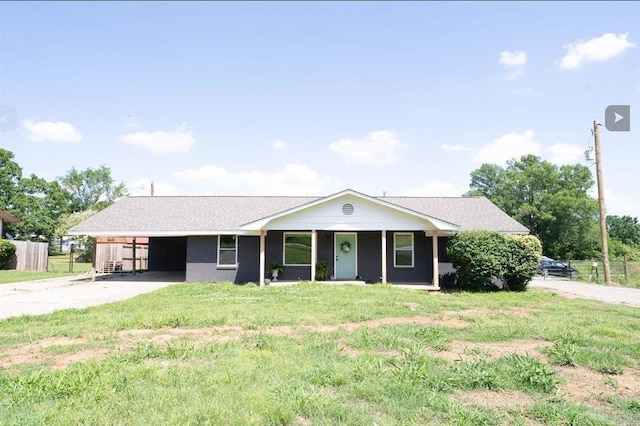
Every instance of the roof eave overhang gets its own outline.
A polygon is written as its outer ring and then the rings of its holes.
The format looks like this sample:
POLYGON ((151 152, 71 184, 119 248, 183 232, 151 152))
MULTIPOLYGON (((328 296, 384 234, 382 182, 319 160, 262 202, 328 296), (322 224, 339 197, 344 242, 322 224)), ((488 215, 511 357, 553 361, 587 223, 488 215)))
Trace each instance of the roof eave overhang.
POLYGON ((190 230, 168 231, 155 231, 151 230, 147 231, 138 230, 104 231, 95 231, 69 230, 67 234, 70 235, 84 235, 94 237, 175 237, 198 236, 227 235, 256 235, 259 233, 246 230, 231 229, 229 230, 217 230, 213 231, 209 230, 190 230))
POLYGON ((4 211, 1 211, 0 209, 0 219, 7 223, 19 223, 20 221, 18 218, 4 211))

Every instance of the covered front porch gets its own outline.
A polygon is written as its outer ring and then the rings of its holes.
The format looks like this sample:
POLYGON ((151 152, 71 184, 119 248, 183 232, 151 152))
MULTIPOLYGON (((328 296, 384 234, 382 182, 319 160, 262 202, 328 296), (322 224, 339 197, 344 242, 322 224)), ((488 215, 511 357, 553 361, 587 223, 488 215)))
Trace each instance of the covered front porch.
POLYGON ((259 237, 259 281, 260 285, 284 282, 317 281, 316 267, 319 262, 325 262, 329 270, 329 276, 322 280, 328 283, 389 283, 412 286, 418 285, 427 286, 431 289, 439 289, 442 264, 449 262, 445 249, 448 236, 439 230, 425 231, 387 231, 356 231, 352 232, 323 230, 295 231, 261 230, 259 237), (280 272, 275 281, 269 273, 269 264, 275 261, 284 264, 284 271, 280 272))
POLYGON ((331 272, 330 280, 360 280, 368 283, 409 282, 429 283, 436 288, 440 288, 440 268, 441 258, 444 253, 444 240, 459 229, 459 225, 353 191, 349 190, 269 216, 242 226, 242 230, 250 234, 259 236, 259 283, 264 286, 269 263, 275 261, 282 262, 284 269, 283 280, 316 280, 316 265, 320 262, 326 262, 331 272))
MULTIPOLYGON (((437 287, 430 283, 425 282, 421 283, 415 282, 417 283, 393 283, 392 286, 411 290, 432 291, 439 291, 441 287, 437 287)), ((368 283, 359 280, 345 281, 329 280, 331 281, 315 281, 319 283, 329 285, 345 285, 368 286, 376 285, 376 283, 368 283)), ((277 287, 280 286, 289 286, 298 285, 306 281, 283 281, 279 280, 274 282, 266 278, 264 285, 277 287)))

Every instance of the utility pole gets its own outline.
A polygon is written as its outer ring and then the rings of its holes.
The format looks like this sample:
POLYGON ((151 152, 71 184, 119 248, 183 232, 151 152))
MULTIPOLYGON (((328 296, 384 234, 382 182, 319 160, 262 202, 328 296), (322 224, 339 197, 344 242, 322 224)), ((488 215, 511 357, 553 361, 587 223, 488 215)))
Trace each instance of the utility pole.
POLYGON ((602 164, 601 155, 599 129, 600 124, 599 124, 594 120, 593 125, 596 165, 599 211, 599 216, 601 239, 601 246, 605 285, 611 285, 611 281, 609 259, 606 220, 606 213, 604 195, 604 190, 602 164))

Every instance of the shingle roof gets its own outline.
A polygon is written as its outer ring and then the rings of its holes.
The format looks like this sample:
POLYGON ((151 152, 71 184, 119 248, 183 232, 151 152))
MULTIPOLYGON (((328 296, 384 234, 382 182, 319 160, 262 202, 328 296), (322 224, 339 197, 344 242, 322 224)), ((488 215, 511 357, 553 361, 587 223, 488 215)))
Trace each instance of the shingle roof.
MULTIPOLYGON (((165 232, 188 235, 238 230, 241 225, 324 198, 322 197, 236 196, 158 196, 154 197, 126 197, 72 228, 69 233, 93 235, 108 234, 151 236, 165 232)), ((459 225, 461 229, 484 229, 504 232, 527 233, 527 229, 509 216, 485 198, 455 197, 450 198, 436 197, 376 197, 379 199, 430 216, 459 225)))
POLYGON ((492 230, 501 232, 524 233, 530 232, 527 228, 512 218, 485 197, 383 197, 384 200, 421 213, 443 219, 458 225, 464 230, 492 230))

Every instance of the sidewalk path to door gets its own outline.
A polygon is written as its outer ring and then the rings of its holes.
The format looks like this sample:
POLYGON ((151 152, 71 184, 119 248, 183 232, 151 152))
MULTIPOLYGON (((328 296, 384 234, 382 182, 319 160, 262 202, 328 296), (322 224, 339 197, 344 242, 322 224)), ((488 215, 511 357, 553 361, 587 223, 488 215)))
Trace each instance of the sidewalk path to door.
POLYGON ((536 277, 527 285, 532 288, 539 288, 552 291, 559 294, 569 297, 576 297, 599 300, 606 303, 627 305, 640 307, 640 289, 634 288, 619 287, 591 284, 575 281, 570 281, 547 279, 546 280, 540 277, 536 277))

